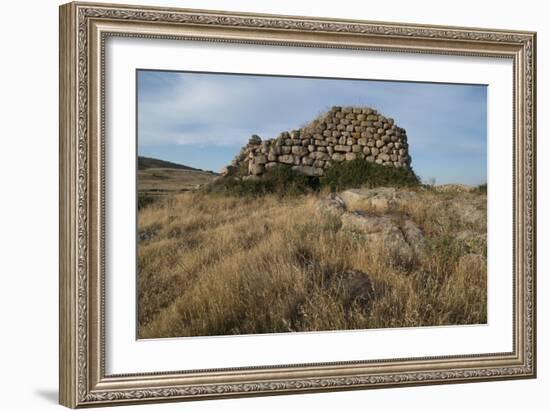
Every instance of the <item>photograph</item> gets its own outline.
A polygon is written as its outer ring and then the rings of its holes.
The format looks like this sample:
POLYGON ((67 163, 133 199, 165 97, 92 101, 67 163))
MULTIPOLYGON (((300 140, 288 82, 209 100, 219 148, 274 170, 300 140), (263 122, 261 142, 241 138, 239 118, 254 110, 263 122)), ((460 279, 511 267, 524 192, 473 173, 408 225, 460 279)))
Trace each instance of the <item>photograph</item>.
POLYGON ((136 69, 137 276, 137 335, 138 339, 362 330, 404 327, 487 325, 487 85, 348 78, 334 78, 136 69))
MULTIPOLYGON (((463 6, 450 15, 425 6, 423 14, 400 7, 363 10, 331 4, 327 10, 293 9, 244 6, 219 10, 204 5, 126 5, 74 2, 60 5, 56 34, 59 65, 59 104, 40 105, 60 112, 47 118, 59 126, 59 153, 41 157, 59 160, 58 291, 46 293, 58 300, 58 347, 59 403, 70 408, 223 399, 364 390, 384 408, 389 387, 392 399, 401 392, 414 395, 416 385, 434 394, 436 385, 444 385, 438 407, 447 407, 452 384, 537 378, 537 155, 537 30, 545 25, 523 26, 530 8, 506 12, 511 19, 496 19, 489 6, 480 6, 477 14, 463 6)), ((468 384, 489 407, 515 403, 501 395, 487 395, 487 384, 468 384)), ((524 381, 525 394, 512 396, 518 402, 529 396, 534 382, 524 381)), ((43 141, 43 122, 17 122, 36 126, 43 141)), ((43 86, 55 89, 56 81, 46 81, 43 86)), ((474 396, 458 395, 474 404, 474 396)))

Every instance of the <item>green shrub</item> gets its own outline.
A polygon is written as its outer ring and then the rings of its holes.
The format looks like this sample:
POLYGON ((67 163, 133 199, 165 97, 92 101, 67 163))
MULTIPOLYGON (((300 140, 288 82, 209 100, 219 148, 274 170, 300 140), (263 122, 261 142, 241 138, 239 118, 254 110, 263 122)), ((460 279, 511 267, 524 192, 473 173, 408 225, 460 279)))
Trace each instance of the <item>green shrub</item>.
POLYGON ((237 179, 233 176, 221 177, 205 187, 204 190, 209 193, 215 193, 242 196, 258 196, 268 194, 276 194, 282 197, 289 196, 294 196, 315 191, 319 189, 319 179, 316 177, 309 177, 291 169, 290 166, 281 165, 266 171, 262 176, 257 179, 243 180, 237 179))
POLYGON ((307 176, 293 170, 288 165, 281 165, 266 171, 263 175, 255 179, 243 180, 235 177, 242 176, 242 170, 238 169, 231 175, 218 179, 203 188, 208 193, 242 196, 259 196, 267 194, 276 194, 282 197, 287 196, 294 196, 306 193, 314 192, 326 187, 334 191, 363 186, 369 187, 386 186, 415 186, 419 184, 419 180, 413 171, 384 166, 367 162, 363 160, 359 159, 347 162, 337 163, 326 169, 323 177, 307 176))
POLYGON ((399 187, 406 186, 415 186, 419 185, 419 180, 413 171, 401 168, 390 167, 368 162, 357 158, 356 160, 333 164, 330 168, 326 169, 324 174, 320 179, 320 183, 322 187, 328 187, 334 191, 355 187, 365 186, 370 188, 381 186, 395 186, 399 187))

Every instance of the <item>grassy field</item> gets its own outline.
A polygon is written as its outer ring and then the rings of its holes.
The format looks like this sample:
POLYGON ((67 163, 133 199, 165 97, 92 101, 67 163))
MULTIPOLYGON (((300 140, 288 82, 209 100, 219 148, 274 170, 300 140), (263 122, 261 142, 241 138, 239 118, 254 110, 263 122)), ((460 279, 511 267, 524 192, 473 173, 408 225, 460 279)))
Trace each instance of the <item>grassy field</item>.
MULTIPOLYGON (((327 196, 325 191, 287 197, 270 194, 253 197, 207 192, 203 190, 182 191, 186 184, 168 189, 163 196, 142 206, 138 214, 138 309, 140 338, 356 329, 486 323, 487 302, 486 253, 486 193, 481 190, 466 192, 462 190, 400 189, 411 194, 410 199, 391 211, 391 219, 406 218, 412 220, 422 231, 426 244, 424 252, 405 264, 389 256, 383 247, 367 242, 354 231, 343 229, 340 219, 318 212, 318 200, 327 196)), ((140 173, 140 193, 164 187, 156 176, 152 182, 140 173)), ((358 204, 356 211, 377 214, 372 210, 358 204)))
POLYGON ((211 181, 216 176, 211 173, 195 170, 184 170, 169 168, 151 168, 144 170, 138 170, 139 190, 140 193, 147 193, 151 194, 155 193, 164 194, 193 190, 199 185, 205 184, 211 181))
POLYGON ((145 206, 153 203, 164 198, 165 196, 195 190, 199 187, 211 182, 217 176, 213 173, 200 170, 190 169, 181 169, 170 167, 149 167, 138 169, 138 208, 140 209, 145 206))

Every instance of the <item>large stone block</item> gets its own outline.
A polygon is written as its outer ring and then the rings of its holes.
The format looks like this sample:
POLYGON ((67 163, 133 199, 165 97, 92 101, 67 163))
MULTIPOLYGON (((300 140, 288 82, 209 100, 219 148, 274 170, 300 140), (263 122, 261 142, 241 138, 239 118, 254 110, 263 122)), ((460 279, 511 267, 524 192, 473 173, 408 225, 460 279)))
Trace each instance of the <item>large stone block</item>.
POLYGON ((315 167, 311 166, 298 165, 292 167, 292 170, 294 170, 306 175, 311 176, 319 176, 323 175, 323 170, 320 168, 315 167))
POLYGON ((290 155, 283 155, 279 156, 278 161, 282 163, 289 164, 293 164, 294 162, 294 156, 289 154, 290 155))
POLYGON ((249 163, 249 174, 256 175, 262 174, 265 168, 264 169, 264 165, 260 164, 249 163))
POLYGON ((267 163, 267 159, 265 155, 259 155, 253 159, 253 163, 255 164, 262 165, 266 163, 267 163))
POLYGON ((308 149, 306 147, 300 146, 292 146, 291 149, 292 154, 297 156, 301 157, 307 154, 308 153, 308 149))
POLYGON ((341 162, 345 160, 345 156, 343 154, 339 153, 334 153, 332 156, 332 160, 336 161, 337 162, 341 162))
POLYGON ((336 145, 334 148, 335 151, 340 152, 347 152, 351 151, 351 146, 345 145, 336 145))

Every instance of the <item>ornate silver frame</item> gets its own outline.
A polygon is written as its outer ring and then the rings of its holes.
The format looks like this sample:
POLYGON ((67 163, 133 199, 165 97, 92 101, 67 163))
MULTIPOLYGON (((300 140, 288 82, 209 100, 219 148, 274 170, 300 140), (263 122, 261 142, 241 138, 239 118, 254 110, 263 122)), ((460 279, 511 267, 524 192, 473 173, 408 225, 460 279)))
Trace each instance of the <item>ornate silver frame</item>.
POLYGON ((535 102, 536 34, 525 32, 283 16, 83 3, 70 3, 60 7, 60 403, 70 408, 174 400, 191 400, 271 394, 279 394, 525 378, 534 378, 536 374, 535 286, 536 256, 535 170, 536 152, 535 102), (106 375, 104 364, 104 250, 104 223, 103 76, 105 39, 110 36, 122 36, 247 43, 269 45, 320 47, 499 57, 512 59, 514 64, 514 274, 514 348, 512 352, 481 355, 280 366, 131 375, 106 375))

